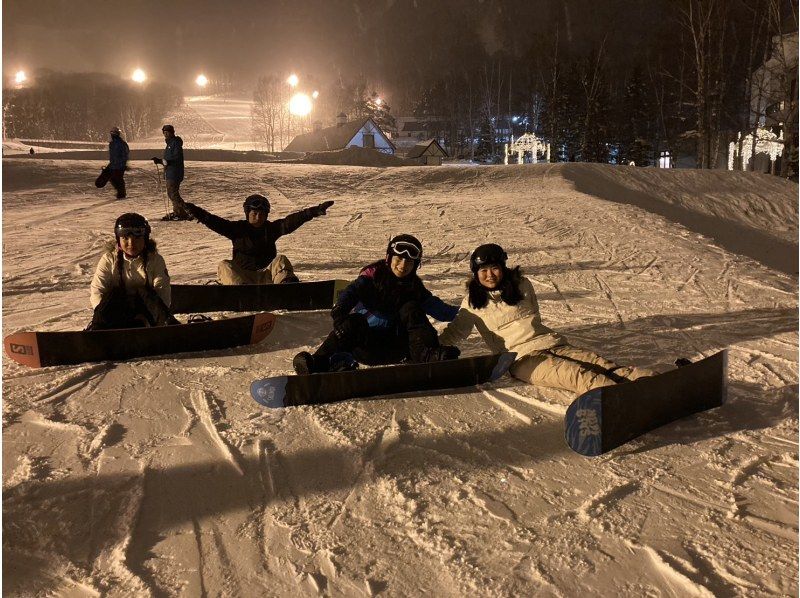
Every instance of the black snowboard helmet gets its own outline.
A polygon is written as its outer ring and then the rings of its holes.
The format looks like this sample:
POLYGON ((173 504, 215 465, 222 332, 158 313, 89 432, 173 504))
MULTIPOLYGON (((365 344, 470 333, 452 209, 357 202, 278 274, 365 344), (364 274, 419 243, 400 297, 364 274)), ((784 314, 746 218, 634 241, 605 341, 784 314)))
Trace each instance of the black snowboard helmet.
POLYGON ((508 256, 501 246, 493 243, 482 245, 476 248, 471 255, 470 260, 470 267, 473 275, 476 275, 479 268, 486 265, 499 265, 505 270, 508 256))
POLYGON ((243 204, 244 213, 246 219, 251 210, 260 210, 265 212, 268 214, 270 210, 270 202, 266 196, 259 194, 253 194, 246 198, 243 204))
POLYGON ((131 235, 145 238, 145 240, 149 240, 151 231, 151 227, 147 219, 143 216, 137 213, 126 213, 119 216, 116 220, 114 227, 114 233, 118 242, 121 236, 131 235))
POLYGON ((423 250, 421 242, 414 236, 407 234, 401 234, 392 238, 387 245, 386 256, 386 263, 390 264, 392 255, 414 260, 414 272, 419 268, 423 254, 423 250))
POLYGON ((162 132, 167 131, 171 132, 173 135, 175 132, 175 130, 173 125, 169 124, 166 124, 162 126, 162 132))

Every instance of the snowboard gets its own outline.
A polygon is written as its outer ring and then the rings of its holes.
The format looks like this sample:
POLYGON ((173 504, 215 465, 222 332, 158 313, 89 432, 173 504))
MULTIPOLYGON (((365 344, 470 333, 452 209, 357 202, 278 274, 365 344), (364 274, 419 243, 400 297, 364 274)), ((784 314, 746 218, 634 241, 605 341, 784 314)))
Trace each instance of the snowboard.
POLYGON ((18 332, 5 337, 4 344, 6 354, 16 362, 33 368, 98 361, 115 361, 147 356, 228 348, 260 342, 273 330, 276 317, 269 312, 213 321, 167 326, 105 330, 57 332, 18 332))
POLYGON ((96 178, 95 184, 97 188, 104 188, 109 181, 111 177, 111 170, 109 166, 105 166, 101 171, 100 175, 96 178))
POLYGON ((171 285, 171 312, 176 313, 193 313, 215 311, 241 311, 286 310, 292 311, 326 309, 332 308, 339 294, 349 283, 343 280, 316 281, 281 284, 251 285, 171 285))
POLYGON ((293 375, 268 378, 253 381, 250 390, 252 398, 263 406, 273 408, 302 405, 312 405, 330 403, 356 398, 377 397, 398 393, 466 387, 496 380, 506 372, 517 356, 514 352, 435 362, 393 365, 347 371, 305 375, 293 375))
POLYGON ((570 448, 582 455, 595 456, 605 453, 661 426, 695 413, 720 406, 725 402, 727 386, 726 378, 727 364, 727 351, 722 351, 700 361, 658 375, 620 384, 590 390, 579 397, 568 407, 565 418, 565 437, 570 448))

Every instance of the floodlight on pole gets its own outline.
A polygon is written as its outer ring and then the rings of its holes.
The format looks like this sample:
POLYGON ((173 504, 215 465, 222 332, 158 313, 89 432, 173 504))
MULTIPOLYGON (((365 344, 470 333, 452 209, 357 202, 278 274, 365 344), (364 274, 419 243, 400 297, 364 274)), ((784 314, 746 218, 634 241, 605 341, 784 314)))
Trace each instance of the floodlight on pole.
POLYGON ((15 74, 15 82, 16 84, 20 84, 24 83, 27 79, 27 78, 26 74, 22 69, 15 74))
POLYGON ((376 97, 375 102, 376 105, 379 106, 381 105, 383 101, 380 97, 376 97))
POLYGON ((312 94, 312 99, 317 99, 319 95, 319 92, 315 90, 312 94))
POLYGON ((289 109, 292 114, 298 116, 306 116, 312 111, 312 102, 310 97, 303 93, 297 93, 289 100, 289 109))
POLYGON ((297 75, 293 73, 287 78, 287 82, 291 87, 295 87, 299 84, 299 79, 297 75))
POLYGON ((140 68, 138 68, 133 71, 131 78, 132 80, 138 83, 142 83, 147 79, 145 72, 140 68))
POLYGON ((206 86, 208 83, 208 78, 203 74, 199 74, 196 79, 195 82, 198 86, 202 88, 206 86))

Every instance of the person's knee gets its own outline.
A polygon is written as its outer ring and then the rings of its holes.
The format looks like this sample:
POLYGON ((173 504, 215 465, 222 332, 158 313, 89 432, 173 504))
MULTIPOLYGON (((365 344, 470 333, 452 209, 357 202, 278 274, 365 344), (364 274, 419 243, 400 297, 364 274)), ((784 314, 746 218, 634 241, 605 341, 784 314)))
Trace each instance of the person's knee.
POLYGON ((427 322, 427 317, 424 310, 419 302, 415 301, 408 301, 401 306, 399 310, 399 315, 400 321, 407 325, 412 324, 419 324, 423 322, 427 322))
POLYGON ((346 338, 351 340, 356 344, 363 344, 365 341, 369 332, 369 324, 365 315, 358 313, 352 313, 347 316, 334 330, 338 338, 342 339, 346 338))

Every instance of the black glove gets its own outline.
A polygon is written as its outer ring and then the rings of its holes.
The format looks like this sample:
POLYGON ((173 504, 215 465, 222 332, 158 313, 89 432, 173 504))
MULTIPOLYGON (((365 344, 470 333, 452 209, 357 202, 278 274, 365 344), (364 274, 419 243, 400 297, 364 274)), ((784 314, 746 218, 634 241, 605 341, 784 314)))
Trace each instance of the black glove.
POLYGON ((327 209, 334 204, 334 200, 329 200, 318 205, 310 209, 313 216, 318 217, 326 214, 327 209))
POLYGON ((154 164, 164 164, 163 159, 157 157, 153 157, 152 160, 154 164))

